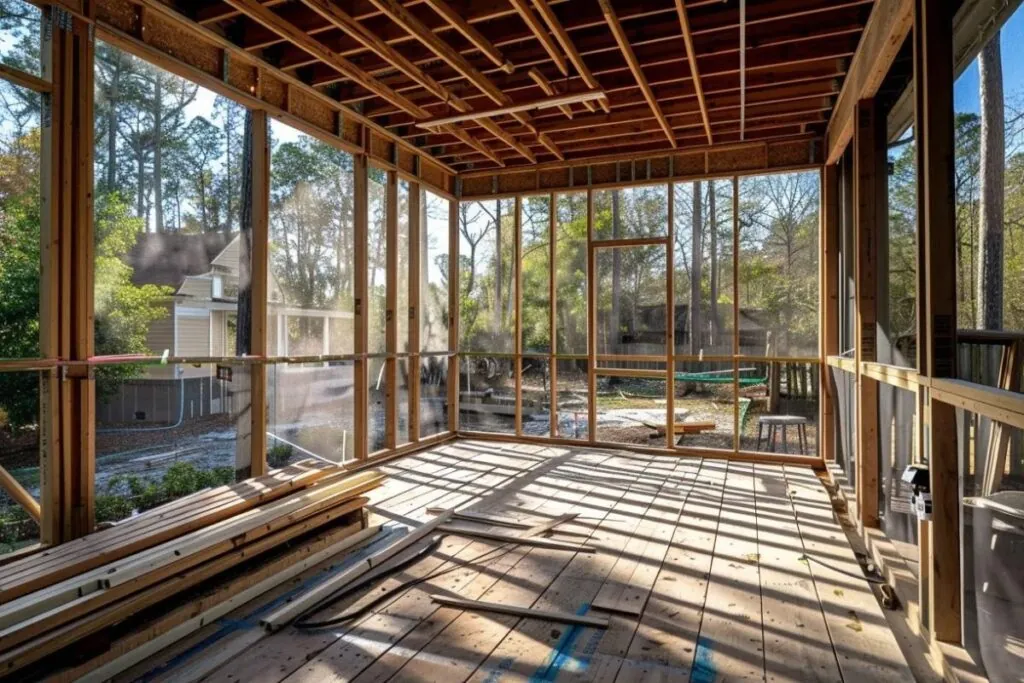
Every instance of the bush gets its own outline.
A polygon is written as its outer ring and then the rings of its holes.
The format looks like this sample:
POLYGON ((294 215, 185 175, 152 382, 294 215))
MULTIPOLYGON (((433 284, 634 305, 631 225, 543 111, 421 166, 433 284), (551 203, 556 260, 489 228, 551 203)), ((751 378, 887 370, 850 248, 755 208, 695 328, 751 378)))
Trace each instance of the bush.
POLYGON ((279 444, 270 448, 267 453, 267 463, 269 468, 278 468, 283 467, 289 463, 293 455, 293 450, 291 446, 283 444, 279 444))

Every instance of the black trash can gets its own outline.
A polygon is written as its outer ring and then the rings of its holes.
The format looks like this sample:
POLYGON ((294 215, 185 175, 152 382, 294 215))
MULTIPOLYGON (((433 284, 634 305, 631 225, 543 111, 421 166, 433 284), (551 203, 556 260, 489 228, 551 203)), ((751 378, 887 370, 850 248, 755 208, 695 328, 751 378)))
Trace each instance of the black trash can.
POLYGON ((964 498, 964 504, 973 512, 973 586, 968 583, 968 590, 974 589, 977 607, 977 634, 982 663, 990 680, 996 683, 1019 681, 1024 670, 1024 550, 1024 491, 1001 491, 988 496, 964 498))

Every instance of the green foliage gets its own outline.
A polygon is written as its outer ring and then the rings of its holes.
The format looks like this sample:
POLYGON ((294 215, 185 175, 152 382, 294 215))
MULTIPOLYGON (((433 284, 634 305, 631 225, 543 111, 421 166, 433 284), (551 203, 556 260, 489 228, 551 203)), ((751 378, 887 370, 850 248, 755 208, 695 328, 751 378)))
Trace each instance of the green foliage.
POLYGON ((144 511, 173 500, 204 489, 234 483, 235 473, 231 467, 217 467, 207 470, 201 469, 190 463, 178 462, 171 465, 159 479, 129 475, 122 475, 111 478, 103 491, 96 493, 96 523, 115 521, 127 517, 134 511, 144 511))
POLYGON ((278 444, 268 449, 267 454, 267 463, 269 468, 279 468, 283 467, 289 463, 293 455, 293 450, 291 446, 286 444, 278 444))

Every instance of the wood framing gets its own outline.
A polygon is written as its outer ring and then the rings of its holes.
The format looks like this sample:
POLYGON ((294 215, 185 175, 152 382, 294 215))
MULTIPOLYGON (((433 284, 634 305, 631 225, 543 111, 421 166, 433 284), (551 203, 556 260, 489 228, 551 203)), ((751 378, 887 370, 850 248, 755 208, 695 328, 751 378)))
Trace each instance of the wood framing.
MULTIPOLYGON (((918 343, 925 348, 925 365, 919 368, 921 374, 932 380, 956 377, 956 311, 955 274, 954 148, 952 38, 952 9, 948 4, 915 0, 913 20, 915 35, 914 70, 916 87, 915 134, 919 164, 918 195, 925 288, 918 296, 924 299, 925 338, 918 343)), ((929 426, 930 440, 929 468, 933 501, 933 516, 929 526, 927 555, 922 558, 922 573, 928 577, 929 631, 935 640, 957 643, 961 637, 961 605, 959 477, 955 412, 953 406, 932 397, 925 407, 925 420, 929 426)))
POLYGON ((878 493, 880 444, 878 431, 879 413, 877 381, 861 373, 861 363, 877 361, 878 240, 887 219, 887 165, 884 115, 879 111, 875 99, 861 100, 856 107, 856 126, 853 139, 854 161, 854 194, 856 323, 857 401, 857 475, 856 480, 859 521, 865 527, 877 527, 879 522, 879 500, 878 493))
MULTIPOLYGON (((395 172, 388 172, 386 178, 385 244, 386 258, 385 348, 388 356, 385 360, 385 448, 392 451, 397 445, 398 408, 398 361, 394 354, 398 353, 400 341, 398 337, 398 289, 400 276, 404 281, 408 274, 399 275, 398 202, 398 180, 395 172)), ((371 425, 368 421, 365 430, 370 431, 371 425)))
POLYGON ((821 369, 819 385, 821 399, 820 422, 820 446, 823 459, 827 461, 835 459, 836 420, 835 405, 836 399, 825 361, 830 356, 839 355, 839 317, 838 313, 839 257, 838 250, 839 232, 839 190, 838 165, 830 164, 823 168, 821 176, 820 247, 820 313, 821 369))
POLYGON ((423 270, 421 249, 425 246, 422 231, 426 229, 424 198, 419 183, 409 183, 408 254, 409 271, 408 276, 408 311, 398 311, 398 315, 406 315, 408 320, 408 350, 411 354, 407 361, 407 370, 409 398, 408 423, 409 441, 415 443, 420 437, 419 407, 421 390, 420 369, 421 358, 420 353, 422 347, 420 336, 422 294, 421 281, 423 270))
POLYGON ((573 161, 542 163, 530 168, 509 168, 499 171, 473 171, 460 174, 463 199, 478 199, 513 196, 518 193, 545 192, 569 192, 590 187, 607 188, 656 183, 662 181, 687 181, 710 178, 728 178, 734 175, 746 175, 819 169, 821 160, 820 141, 807 137, 771 142, 753 142, 742 144, 720 144, 713 147, 664 155, 639 154, 601 156, 573 161))
POLYGON ((368 454, 367 428, 369 415, 368 404, 368 362, 365 356, 368 350, 368 241, 369 237, 368 214, 368 160, 365 154, 357 154, 354 158, 354 288, 354 324, 355 330, 354 349, 357 357, 354 368, 355 405, 354 410, 355 426, 355 460, 360 461, 365 460, 368 454))
MULTIPOLYGON (((457 433, 459 426, 459 403, 460 357, 458 353, 459 337, 460 283, 459 274, 459 202, 452 199, 449 203, 449 264, 448 281, 449 285, 448 320, 448 428, 451 433, 457 433)), ((456 194, 460 194, 461 190, 460 183, 457 183, 456 194)))
MULTIPOLYGON (((270 138, 269 121, 265 111, 252 111, 251 169, 252 178, 251 214, 252 218, 251 281, 251 327, 250 354, 264 357, 268 350, 268 312, 266 303, 269 298, 269 256, 270 166, 270 138)), ((249 477, 263 476, 267 471, 267 402, 268 398, 267 369, 263 364, 249 366, 251 429, 249 442, 250 448, 249 477)))
POLYGON ((855 125, 855 109, 859 101, 874 97, 913 26, 915 0, 890 0, 876 5, 870 16, 832 115, 826 135, 826 151, 828 164, 836 163, 846 146, 852 138, 855 125))
POLYGON ((669 141, 672 148, 679 147, 674 134, 665 116, 658 101, 648 83, 647 79, 613 8, 608 0, 598 0, 610 30, 615 37, 621 51, 641 90, 648 105, 651 109, 669 141))
POLYGON ((693 38, 685 5, 683 0, 675 0, 675 4, 684 39, 684 43, 692 77, 695 92, 697 97, 706 134, 708 145, 713 144, 713 136, 702 84, 701 83, 700 73, 693 42, 693 38))
POLYGON ((568 69, 564 58, 562 54, 533 12, 526 0, 510 0, 511 4, 518 13, 557 68, 563 77, 568 75, 568 69))

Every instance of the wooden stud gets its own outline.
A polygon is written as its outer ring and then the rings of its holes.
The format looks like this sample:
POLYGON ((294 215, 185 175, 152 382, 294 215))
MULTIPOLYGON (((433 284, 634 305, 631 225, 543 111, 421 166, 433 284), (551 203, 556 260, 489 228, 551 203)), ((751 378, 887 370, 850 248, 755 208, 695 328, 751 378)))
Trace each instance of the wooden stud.
MULTIPOLYGON (((917 343, 925 346, 926 365, 918 369, 931 380, 956 377, 956 323, 955 256, 956 235, 954 197, 954 147, 952 42, 953 38, 953 9, 946 4, 916 0, 914 7, 915 48, 914 69, 916 87, 915 132, 919 163, 918 194, 926 289, 918 294, 925 299, 925 338, 917 343)), ((933 510, 928 537, 928 555, 921 558, 922 574, 927 576, 930 635, 936 640, 957 643, 961 640, 960 516, 956 422, 954 406, 931 398, 925 408, 925 420, 930 431, 930 451, 929 464, 933 510)))
MULTIPOLYGON (((588 261, 587 276, 587 292, 588 338, 587 343, 588 357, 588 439, 592 444, 597 438, 597 408, 596 404, 597 390, 597 342, 598 338, 597 313, 597 279, 598 275, 597 260, 597 252, 594 246, 594 227, 593 223, 594 205, 593 188, 587 188, 587 257, 588 261)), ((556 269, 556 264, 552 260, 552 268, 556 269)))
MULTIPOLYGON (((459 331, 460 292, 459 261, 459 202, 453 199, 449 203, 449 293, 448 388, 449 432, 456 433, 459 428, 459 384, 460 380, 459 331)), ((461 195, 460 188, 457 184, 456 195, 461 195)))
POLYGON ((879 112, 875 99, 859 101, 856 109, 857 118, 854 136, 854 193, 855 257, 857 397, 856 423, 857 445, 857 471, 856 484, 859 521, 865 527, 876 528, 879 523, 879 423, 878 382, 862 373, 862 362, 876 362, 878 273, 878 238, 887 218, 887 184, 885 133, 885 117, 879 112))
POLYGON ((835 460, 835 420, 833 386, 829 379, 825 359, 839 354, 838 319, 838 235, 839 187, 838 166, 834 164, 823 167, 821 175, 821 200, 819 241, 821 250, 819 272, 820 311, 819 316, 821 347, 819 382, 820 408, 819 419, 821 436, 819 441, 823 460, 835 460))
POLYGON ((675 361, 675 321, 674 266, 675 230, 674 183, 669 182, 667 186, 668 200, 668 216, 666 244, 667 255, 666 264, 666 383, 666 447, 675 448, 675 376, 676 372, 675 361))
POLYGON ((421 358, 420 319, 422 306, 421 279, 423 271, 421 261, 423 254, 421 249, 425 246, 422 231, 426 229, 425 206, 422 187, 418 183, 409 183, 409 234, 408 238, 409 260, 409 290, 408 299, 409 305, 407 313, 399 310, 399 315, 407 315, 409 322, 408 331, 409 335, 408 344, 411 355, 408 360, 407 376, 409 377, 409 410, 408 414, 409 440, 414 443, 419 440, 420 367, 421 358))
POLYGON ((514 201, 513 278, 514 316, 515 320, 514 331, 514 354, 513 367, 515 386, 515 423, 514 428, 517 435, 522 435, 522 412, 523 408, 522 397, 522 261, 522 195, 517 195, 514 201))
POLYGON ((549 438, 557 438, 559 434, 558 425, 557 352, 557 309, 556 288, 557 226, 558 194, 553 192, 550 196, 551 208, 549 214, 549 255, 548 286, 550 345, 549 366, 550 390, 549 405, 549 438))
MULTIPOLYGON (((397 297, 399 275, 398 270, 398 181, 395 171, 388 171, 386 178, 386 200, 385 221, 386 261, 385 345, 387 356, 385 363, 386 390, 385 395, 385 418, 386 428, 385 447, 390 450, 397 447, 398 395, 397 386, 398 378, 396 353, 399 351, 397 297)), ((408 274, 402 274, 403 280, 408 274)))
MULTIPOLYGON (((357 356, 354 369, 355 403, 354 417, 355 421, 355 459, 360 462, 366 459, 368 451, 369 408, 367 354, 369 344, 367 315, 368 299, 368 160, 366 154, 357 154, 354 158, 354 195, 353 199, 354 231, 354 324, 355 328, 354 349, 357 356)), ((368 144, 368 131, 364 128, 364 139, 368 144)))
MULTIPOLYGON (((269 121, 266 111, 252 111, 252 192, 251 203, 252 225, 252 271, 251 354, 257 356, 266 356, 268 351, 269 253, 270 169, 270 142, 269 121)), ((250 477, 258 477, 267 473, 267 373, 265 364, 257 364, 249 366, 251 389, 250 477)))
POLYGON ((736 360, 739 354, 739 313, 740 309, 738 271, 740 243, 739 200, 739 180, 738 176, 732 176, 732 183, 733 249, 732 275, 733 299, 733 337, 732 341, 733 355, 733 399, 734 453, 739 453, 741 446, 741 433, 739 419, 739 366, 736 360))

